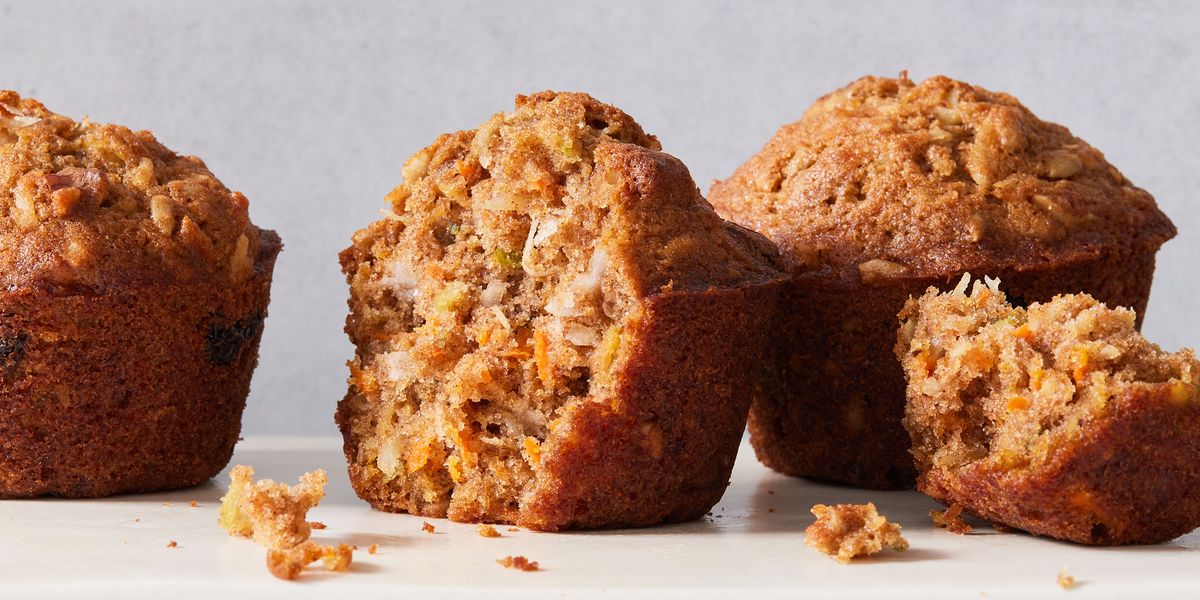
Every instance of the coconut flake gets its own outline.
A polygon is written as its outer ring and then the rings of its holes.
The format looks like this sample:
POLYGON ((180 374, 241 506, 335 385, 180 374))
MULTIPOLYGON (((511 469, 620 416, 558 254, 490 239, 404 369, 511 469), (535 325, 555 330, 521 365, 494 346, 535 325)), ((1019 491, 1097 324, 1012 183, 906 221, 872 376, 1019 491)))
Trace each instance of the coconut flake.
POLYGON ((600 340, 600 336, 594 329, 575 323, 569 323, 564 326, 564 337, 572 344, 578 346, 595 346, 599 344, 600 340))
POLYGON ((502 301, 507 290, 507 284, 500 280, 492 279, 487 285, 481 293, 479 298, 480 306, 489 307, 497 305, 502 301))
POLYGON ((401 463, 400 458, 399 444, 401 440, 397 438, 384 443, 379 452, 376 461, 378 467, 386 476, 391 477, 395 475, 398 471, 401 463))
POLYGON ((985 275, 983 279, 986 285, 991 291, 995 292, 999 292, 999 286, 1000 282, 999 278, 995 278, 991 277, 985 275))
POLYGON ((537 246, 543 243, 550 237, 556 233, 559 227, 559 222, 555 219, 548 219, 541 223, 532 237, 532 242, 533 246, 537 246))
POLYGON ((390 382, 407 383, 414 375, 413 366, 413 362, 411 354, 405 350, 394 350, 394 351, 378 355, 377 360, 381 367, 384 374, 390 382))
POLYGON ((416 298, 419 291, 417 279, 410 265, 400 257, 386 262, 383 275, 379 278, 381 283, 394 289, 398 298, 412 300, 416 298))
POLYGON ((521 265, 523 270, 529 275, 533 277, 544 277, 549 275, 551 271, 536 269, 532 263, 532 254, 535 244, 535 239, 540 226, 538 218, 532 218, 530 228, 522 250, 521 265))
POLYGON ((590 258, 588 272, 578 278, 572 283, 572 287, 579 293, 587 295, 593 294, 599 291, 602 277, 608 265, 608 256, 606 251, 602 248, 597 247, 590 258))
POLYGON ((487 210, 498 211, 516 211, 518 208, 516 203, 510 196, 492 193, 480 203, 481 207, 487 210))
POLYGON ((512 331, 512 327, 510 322, 504 313, 500 306, 491 306, 492 310, 500 324, 508 331, 512 331))
POLYGON ((962 277, 954 289, 953 292, 957 294, 961 294, 965 295, 967 287, 970 283, 971 279, 970 273, 964 273, 962 277))

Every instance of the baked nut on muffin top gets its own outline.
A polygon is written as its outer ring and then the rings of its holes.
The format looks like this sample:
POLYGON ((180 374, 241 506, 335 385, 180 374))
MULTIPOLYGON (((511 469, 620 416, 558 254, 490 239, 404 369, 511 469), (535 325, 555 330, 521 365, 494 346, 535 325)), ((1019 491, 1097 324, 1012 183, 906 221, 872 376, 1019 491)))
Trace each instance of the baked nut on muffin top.
POLYGON ((916 84, 904 75, 897 79, 866 77, 818 100, 799 121, 782 127, 760 152, 712 189, 710 200, 723 216, 766 235, 779 246, 793 278, 793 296, 778 328, 788 356, 782 395, 751 408, 751 439, 761 460, 781 472, 883 488, 909 487, 915 478, 906 435, 900 425, 904 392, 903 372, 889 352, 899 311, 909 295, 919 295, 926 287, 950 284, 965 271, 1001 278, 1010 297, 1025 302, 1048 300, 1058 293, 1086 292, 1111 306, 1132 306, 1141 316, 1148 298, 1156 249, 1176 232, 1147 192, 1133 185, 1095 149, 1063 127, 1038 118, 1011 96, 938 76, 916 84))
POLYGON ((199 158, 178 155, 163 146, 147 131, 134 132, 124 126, 75 121, 47 110, 40 102, 0 90, 0 288, 28 287, 50 290, 88 289, 97 291, 138 284, 210 280, 223 283, 244 281, 251 275, 259 247, 259 231, 249 220, 247 198, 222 186, 199 158))
POLYGON ((794 272, 869 284, 899 277, 941 277, 959 274, 964 266, 1004 269, 1088 259, 1121 248, 1156 248, 1176 233, 1149 193, 1131 184, 1100 152, 1062 126, 1039 119, 1014 97, 938 76, 916 84, 906 78, 866 77, 817 101, 798 122, 782 127, 762 151, 713 188, 713 202, 724 215, 771 238, 793 262, 794 272))
POLYGON ((250 224, 246 197, 223 186, 197 158, 180 156, 159 144, 149 132, 135 132, 121 126, 71 120, 9 90, 0 92, 0 316, 0 498, 51 495, 82 497, 177 488, 199 483, 223 469, 236 442, 267 307, 273 266, 281 245, 278 235, 250 224))

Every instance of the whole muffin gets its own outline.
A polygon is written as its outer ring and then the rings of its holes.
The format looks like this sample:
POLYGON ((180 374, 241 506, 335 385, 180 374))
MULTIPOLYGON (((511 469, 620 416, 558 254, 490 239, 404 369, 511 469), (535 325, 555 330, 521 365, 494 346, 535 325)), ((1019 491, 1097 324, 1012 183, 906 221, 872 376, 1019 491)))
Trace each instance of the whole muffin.
POLYGON ((354 489, 376 508, 458 520, 513 523, 540 530, 633 526, 699 518, 716 503, 727 486, 751 399, 760 395, 771 360, 766 330, 785 280, 772 245, 760 236, 722 220, 702 198, 686 168, 625 113, 583 94, 545 92, 517 99, 515 112, 496 115, 476 130, 444 135, 405 163, 403 183, 389 194, 385 218, 356 233, 340 259, 352 291, 346 331, 356 347, 348 393, 336 412, 354 489))
POLYGON ((895 351, 909 378, 904 425, 911 434, 920 490, 947 505, 958 504, 972 514, 1033 533, 1080 543, 1106 545, 1164 542, 1200 527, 1200 365, 1191 349, 1169 354, 1143 338, 1135 329, 1135 315, 1128 308, 1109 309, 1087 295, 1065 295, 1024 308, 1008 306, 995 281, 976 282, 968 294, 966 276, 956 289, 941 295, 932 288, 922 298, 910 300, 899 316, 903 323, 895 351))
POLYGON ((903 76, 898 79, 867 77, 818 100, 797 123, 784 126, 766 146, 728 179, 715 184, 709 198, 723 216, 766 235, 778 245, 793 277, 791 296, 778 328, 786 352, 781 393, 753 404, 749 422, 751 440, 761 461, 777 471, 875 488, 911 487, 914 475, 908 439, 900 423, 904 402, 904 376, 892 352, 897 314, 908 297, 955 280, 967 271, 1001 278, 1010 297, 1019 302, 1047 300, 1059 293, 1086 292, 1110 306, 1128 306, 1143 314, 1150 289, 1155 252, 1176 230, 1148 193, 1132 185, 1099 152, 1061 126, 1041 121, 1013 97, 938 76, 917 84, 903 76))
POLYGON ((226 463, 236 442, 267 305, 272 268, 281 243, 274 232, 260 230, 249 222, 246 197, 223 187, 197 158, 178 156, 158 143, 151 134, 118 126, 73 121, 9 90, 0 95, 0 321, 0 497, 48 496, 89 497, 190 486, 214 476, 226 463))

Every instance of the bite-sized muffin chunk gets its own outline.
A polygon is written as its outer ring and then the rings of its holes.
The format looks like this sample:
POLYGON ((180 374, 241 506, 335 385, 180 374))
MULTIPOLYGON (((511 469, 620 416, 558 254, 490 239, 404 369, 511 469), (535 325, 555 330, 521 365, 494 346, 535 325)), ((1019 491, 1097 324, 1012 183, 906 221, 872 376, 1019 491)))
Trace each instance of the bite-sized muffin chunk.
POLYGON ((940 295, 934 288, 905 306, 896 352, 908 376, 905 426, 911 435, 920 490, 947 505, 956 503, 972 514, 1036 534, 1087 544, 1107 545, 1163 542, 1200 527, 1200 398, 1196 395, 1200 366, 1191 349, 1169 354, 1143 338, 1135 328, 1135 313, 1125 308, 1109 309, 1087 295, 1066 295, 1024 308, 1010 306, 994 280, 975 282, 968 295, 966 276, 956 289, 940 295))
POLYGON ((1176 233, 1149 193, 1133 185, 1095 149, 1062 126, 1043 121, 1012 96, 939 76, 918 83, 901 78, 865 77, 818 100, 797 122, 783 126, 761 151, 713 189, 709 198, 722 216, 760 232, 778 244, 793 278, 792 292, 777 329, 784 349, 783 392, 751 406, 751 440, 761 461, 780 472, 877 488, 911 487, 914 477, 903 427, 904 377, 892 354, 896 316, 907 298, 932 286, 950 285, 966 271, 1003 278, 1008 293, 1021 302, 1045 301, 1060 293, 1085 292, 1112 306, 1131 306, 1140 314, 1146 307, 1157 248, 1176 233))
POLYGON ((718 500, 727 484, 751 398, 761 394, 770 360, 766 334, 782 281, 773 246, 762 237, 720 219, 700 195, 686 168, 625 113, 582 94, 541 93, 517 99, 516 111, 494 116, 476 130, 445 135, 405 163, 404 182, 389 195, 385 218, 357 233, 341 260, 352 291, 347 331, 357 350, 351 366, 350 390, 337 411, 355 491, 378 508, 460 520, 514 523, 538 529, 635 526, 700 517, 718 500))

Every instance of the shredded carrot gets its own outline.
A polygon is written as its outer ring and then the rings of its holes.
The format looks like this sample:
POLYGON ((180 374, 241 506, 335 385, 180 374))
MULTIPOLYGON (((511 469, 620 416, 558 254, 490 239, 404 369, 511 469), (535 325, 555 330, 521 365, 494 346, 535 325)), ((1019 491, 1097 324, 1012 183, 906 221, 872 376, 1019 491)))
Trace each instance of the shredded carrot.
POLYGON ((1089 356, 1087 350, 1081 347, 1076 349, 1075 354, 1078 363, 1073 372, 1073 377, 1076 382, 1081 382, 1085 377, 1089 360, 1089 356))
POLYGON ((1039 390, 1041 389, 1045 373, 1043 369, 1036 369, 1030 373, 1030 386, 1035 390, 1039 390))
POLYGON ((1028 341, 1033 337, 1033 333, 1027 324, 1023 324, 1016 328, 1013 333, 1017 337, 1028 341))
POLYGON ((1014 396, 1008 400, 1007 407, 1009 411, 1024 410, 1029 407, 1029 402, 1027 398, 1020 396, 1014 396))
POLYGON ((532 463, 536 464, 540 463, 540 443, 535 438, 526 436, 523 441, 524 447, 532 463))
POLYGON ((492 327, 486 327, 479 332, 477 339, 477 343, 481 346, 486 345, 491 338, 492 332, 492 327))
POLYGON ((534 343, 534 353, 537 366, 538 377, 547 385, 551 384, 553 375, 549 361, 548 350, 548 341, 544 331, 539 330, 535 332, 533 337, 534 343))

